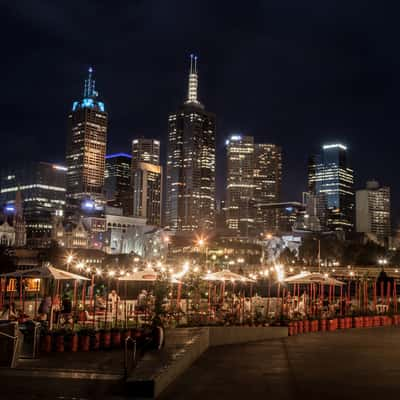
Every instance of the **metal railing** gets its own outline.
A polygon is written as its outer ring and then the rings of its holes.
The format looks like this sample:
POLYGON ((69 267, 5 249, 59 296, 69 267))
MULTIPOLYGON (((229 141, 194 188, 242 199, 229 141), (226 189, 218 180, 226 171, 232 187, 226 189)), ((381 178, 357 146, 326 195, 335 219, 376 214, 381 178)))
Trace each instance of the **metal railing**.
POLYGON ((137 342, 130 336, 129 336, 125 339, 124 346, 124 376, 126 380, 133 368, 135 368, 137 361, 136 357, 137 355, 137 342))
POLYGON ((4 337, 13 341, 13 352, 12 359, 10 365, 11 368, 15 368, 17 363, 18 355, 18 349, 19 343, 18 336, 16 336, 10 335, 4 332, 0 332, 0 336, 4 337))

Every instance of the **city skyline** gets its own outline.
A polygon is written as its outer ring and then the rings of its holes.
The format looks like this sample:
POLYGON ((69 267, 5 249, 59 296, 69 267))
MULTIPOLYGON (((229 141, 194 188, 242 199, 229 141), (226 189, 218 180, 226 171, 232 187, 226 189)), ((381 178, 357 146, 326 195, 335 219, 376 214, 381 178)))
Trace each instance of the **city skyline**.
MULTIPOLYGON (((115 21, 101 33, 101 16, 83 24, 72 34, 71 10, 65 9, 66 18, 62 23, 54 8, 48 5, 29 14, 17 5, 10 5, 4 10, 15 17, 13 26, 5 24, 3 28, 16 33, 12 42, 6 44, 5 53, 16 69, 5 63, 2 67, 3 75, 8 77, 3 94, 10 102, 1 110, 4 123, 3 136, 16 139, 6 142, 2 165, 17 159, 56 162, 63 161, 64 140, 58 140, 66 131, 65 117, 71 102, 80 91, 81 80, 89 64, 93 64, 111 117, 109 136, 109 152, 129 151, 129 142, 134 136, 157 137, 165 149, 167 130, 164 116, 173 110, 185 95, 181 82, 186 72, 186 57, 193 49, 200 57, 202 72, 201 98, 206 99, 208 108, 217 114, 217 187, 221 187, 225 179, 224 141, 231 134, 237 132, 255 136, 257 141, 275 143, 282 146, 285 158, 282 191, 284 200, 299 200, 306 186, 306 163, 308 154, 325 142, 341 141, 348 145, 356 175, 356 187, 361 187, 366 180, 373 178, 393 188, 393 205, 398 202, 400 191, 396 186, 394 159, 390 157, 391 149, 397 147, 399 123, 395 114, 398 81, 396 77, 397 55, 392 51, 395 34, 388 32, 391 16, 382 9, 364 5, 362 16, 359 12, 358 2, 349 5, 332 7, 327 14, 323 6, 314 4, 312 15, 307 4, 297 9, 257 4, 246 12, 242 22, 239 18, 241 11, 233 5, 218 29, 211 16, 210 31, 202 32, 199 22, 188 24, 186 16, 205 15, 206 4, 179 7, 178 15, 168 22, 170 11, 161 5, 150 10, 149 6, 131 6, 125 21, 139 13, 146 18, 153 17, 152 31, 142 25, 135 33, 139 41, 148 35, 148 42, 135 43, 135 58, 124 57, 132 37, 130 33, 121 41, 122 30, 116 29, 116 21, 125 18, 117 8, 108 13, 115 21), (112 44, 120 44, 113 50, 113 57, 99 45, 85 38, 85 32, 92 30, 112 44), (162 20, 168 25, 178 17, 184 24, 165 35, 163 41, 159 41, 162 20), (36 42, 49 49, 37 60, 33 59, 36 42), (365 48, 375 49, 377 45, 361 33, 370 31, 379 45, 379 52, 363 52, 365 48), (295 30, 286 30, 296 14, 303 23, 295 23, 295 30), (368 163, 377 154, 383 155, 387 162, 368 163), (24 26, 25 35, 17 34, 17 28, 28 20, 31 27, 24 26), (29 69, 24 68, 20 53, 32 61, 29 69), (78 37, 84 41, 80 50, 73 45, 78 37), (52 44, 60 38, 66 43, 59 48, 52 44), (216 34, 217 30, 231 34, 231 41, 222 34, 216 34), (235 33, 235 24, 239 24, 242 38, 235 33), (375 25, 374 20, 382 21, 384 16, 387 23, 375 25), (54 21, 60 21, 58 29, 52 30, 54 21), (158 118, 149 118, 155 107, 158 118), (42 90, 51 84, 53 90, 42 90), (236 38, 239 45, 232 46, 236 38), (186 28, 188 34, 181 37, 186 28)), ((219 4, 215 10, 216 16, 226 10, 219 4)), ((400 211, 394 207, 395 217, 400 211)))

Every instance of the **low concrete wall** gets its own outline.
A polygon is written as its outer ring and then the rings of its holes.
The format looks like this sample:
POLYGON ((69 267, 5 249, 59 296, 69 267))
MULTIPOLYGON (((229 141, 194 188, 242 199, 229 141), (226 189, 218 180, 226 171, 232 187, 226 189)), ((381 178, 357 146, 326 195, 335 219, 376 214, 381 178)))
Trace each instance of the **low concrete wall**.
POLYGON ((288 337, 288 327, 209 327, 209 347, 224 345, 236 344, 273 339, 288 337))
POLYGON ((177 378, 184 372, 210 347, 225 345, 245 343, 288 337, 288 327, 205 327, 200 329, 200 334, 185 350, 178 358, 154 378, 153 395, 156 398, 177 378))
POLYGON ((193 364, 209 347, 209 333, 207 328, 203 328, 198 336, 191 344, 182 355, 171 364, 168 367, 162 374, 158 375, 154 381, 154 398, 158 397, 161 392, 193 364))

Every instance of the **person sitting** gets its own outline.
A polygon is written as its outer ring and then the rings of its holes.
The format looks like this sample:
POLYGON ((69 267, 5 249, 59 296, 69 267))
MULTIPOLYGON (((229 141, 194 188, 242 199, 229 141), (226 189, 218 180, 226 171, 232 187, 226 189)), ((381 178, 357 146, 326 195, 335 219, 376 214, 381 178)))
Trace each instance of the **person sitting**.
POLYGON ((43 298, 39 306, 38 313, 41 314, 49 314, 52 303, 51 297, 50 296, 46 296, 48 297, 43 298))
POLYGON ((3 310, 0 316, 0 320, 13 320, 13 321, 17 319, 17 313, 15 309, 15 304, 13 303, 9 304, 4 305, 3 310))
POLYGON ((96 296, 95 303, 95 308, 99 310, 105 310, 106 308, 106 303, 104 297, 100 296, 96 296))
POLYGON ((144 311, 146 307, 147 303, 147 292, 146 290, 142 290, 138 297, 138 305, 137 307, 138 311, 144 311))
POLYGON ((64 314, 71 314, 72 310, 72 302, 70 298, 67 294, 64 294, 62 301, 62 310, 64 314))

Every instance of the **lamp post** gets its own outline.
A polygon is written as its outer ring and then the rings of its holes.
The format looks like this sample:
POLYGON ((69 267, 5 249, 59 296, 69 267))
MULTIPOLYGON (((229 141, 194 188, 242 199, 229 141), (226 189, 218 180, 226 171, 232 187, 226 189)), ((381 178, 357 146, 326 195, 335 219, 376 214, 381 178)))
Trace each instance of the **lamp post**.
POLYGON ((197 240, 197 244, 200 249, 205 249, 205 264, 207 270, 208 251, 208 248, 206 239, 202 237, 201 237, 197 240))
POLYGON ((74 255, 72 254, 68 254, 66 260, 67 270, 69 273, 70 266, 71 264, 74 260, 74 255))

